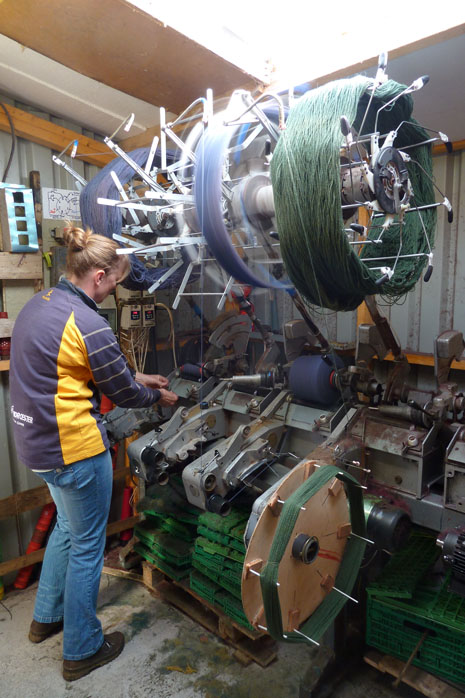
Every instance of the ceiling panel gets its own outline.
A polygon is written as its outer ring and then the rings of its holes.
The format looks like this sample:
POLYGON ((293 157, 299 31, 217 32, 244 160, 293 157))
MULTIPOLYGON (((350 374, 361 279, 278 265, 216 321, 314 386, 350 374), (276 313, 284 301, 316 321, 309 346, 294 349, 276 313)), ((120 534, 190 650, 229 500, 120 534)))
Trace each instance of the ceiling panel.
POLYGON ((41 2, 34 0, 4 0, 0 4, 0 26, 2 34, 37 52, 97 81, 151 104, 165 107, 171 112, 180 113, 186 106, 209 88, 217 95, 224 95, 239 87, 253 90, 260 85, 259 81, 202 46, 122 0, 48 0, 41 2))

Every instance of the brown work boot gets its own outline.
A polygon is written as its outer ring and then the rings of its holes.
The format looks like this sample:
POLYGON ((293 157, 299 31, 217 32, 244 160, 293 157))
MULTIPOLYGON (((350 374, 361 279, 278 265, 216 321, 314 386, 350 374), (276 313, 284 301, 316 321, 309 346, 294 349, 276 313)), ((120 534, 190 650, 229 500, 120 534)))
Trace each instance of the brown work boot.
POLYGON ((79 660, 63 660, 63 676, 65 680, 72 681, 80 678, 86 675, 95 669, 102 666, 111 661, 119 655, 123 649, 125 642, 124 635, 117 631, 104 636, 104 641, 100 649, 93 656, 79 660))
POLYGON ((33 620, 31 624, 28 637, 31 642, 35 643, 39 643, 46 639, 50 636, 62 630, 63 626, 63 620, 55 622, 45 623, 38 622, 33 620))

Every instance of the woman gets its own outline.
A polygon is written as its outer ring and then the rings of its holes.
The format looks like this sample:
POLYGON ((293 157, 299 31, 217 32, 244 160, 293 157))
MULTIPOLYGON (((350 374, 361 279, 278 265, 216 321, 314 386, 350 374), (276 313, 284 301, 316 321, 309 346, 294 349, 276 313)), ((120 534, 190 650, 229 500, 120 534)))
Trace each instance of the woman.
POLYGON ((15 323, 12 339, 10 371, 11 410, 16 447, 20 460, 39 475, 47 484, 57 508, 57 520, 46 549, 29 637, 32 642, 40 642, 63 627, 63 677, 68 680, 77 679, 118 656, 124 645, 124 636, 119 632, 103 635, 101 624, 95 613, 106 537, 106 527, 112 493, 112 466, 108 439, 99 414, 99 390, 120 407, 144 407, 156 403, 163 406, 173 406, 179 398, 167 389, 167 378, 131 372, 107 321, 98 314, 97 307, 129 272, 129 262, 126 256, 117 255, 115 241, 72 227, 65 230, 64 239, 68 246, 67 263, 67 278, 60 280, 57 286, 34 296, 22 309, 15 323))

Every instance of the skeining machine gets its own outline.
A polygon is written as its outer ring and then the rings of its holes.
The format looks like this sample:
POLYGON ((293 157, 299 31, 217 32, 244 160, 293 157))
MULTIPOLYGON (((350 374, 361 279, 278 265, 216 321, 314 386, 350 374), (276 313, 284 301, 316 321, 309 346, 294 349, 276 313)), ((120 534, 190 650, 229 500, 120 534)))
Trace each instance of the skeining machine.
MULTIPOLYGON (((121 231, 112 234, 124 245, 120 251, 150 263, 163 259, 157 278, 146 287, 152 293, 176 278, 175 310, 183 296, 216 296, 218 313, 233 292, 240 310, 220 315, 210 334, 207 354, 199 361, 172 371, 170 386, 180 397, 180 407, 151 421, 141 418, 147 432, 128 446, 131 472, 149 485, 169 487, 172 477, 181 477, 185 499, 194 507, 226 516, 237 502, 250 511, 245 537, 247 552, 242 574, 242 601, 249 623, 281 640, 317 642, 327 626, 319 617, 332 618, 350 596, 367 544, 392 553, 405 542, 412 523, 435 530, 460 591, 463 572, 460 555, 465 505, 465 396, 449 378, 451 363, 463 355, 463 334, 452 329, 433 340, 435 388, 426 390, 409 383, 409 364, 388 323, 378 310, 374 294, 395 298, 410 290, 423 274, 426 283, 433 272, 435 214, 443 206, 451 223, 453 207, 432 179, 428 163, 432 142, 442 142, 451 150, 446 134, 427 131, 413 120, 411 94, 428 83, 427 75, 406 86, 388 81, 384 54, 374 79, 359 77, 303 94, 268 94, 255 98, 239 89, 221 112, 215 112, 211 93, 193 103, 174 123, 166 124, 164 109, 160 113, 161 136, 143 156, 124 153, 111 136, 104 141, 130 169, 123 179, 113 173, 108 194, 97 199, 102 208, 118 212, 121 231), (309 312, 312 306, 350 311, 365 300, 373 322, 358 327, 355 357, 339 357, 309 312), (244 292, 250 286, 289 294, 302 319, 283 322, 284 351, 279 354, 273 334, 259 320, 244 292), (321 123, 321 89, 332 109, 323 125, 329 134, 315 168, 304 160, 318 139, 315 123, 321 123), (262 356, 252 367, 246 350, 253 326, 263 340, 262 356), (373 359, 383 360, 390 350, 395 358, 385 381, 378 380, 373 359), (331 278, 326 266, 329 254, 337 255, 336 278, 331 278), (293 235, 297 229, 306 242, 302 254, 293 235), (201 291, 188 291, 192 281, 200 279, 201 291), (322 195, 316 187, 318 177, 327 186, 322 195), (344 91, 354 99, 341 102, 344 91)), ((116 441, 127 429, 112 431, 116 418, 110 413, 106 422, 116 441)))

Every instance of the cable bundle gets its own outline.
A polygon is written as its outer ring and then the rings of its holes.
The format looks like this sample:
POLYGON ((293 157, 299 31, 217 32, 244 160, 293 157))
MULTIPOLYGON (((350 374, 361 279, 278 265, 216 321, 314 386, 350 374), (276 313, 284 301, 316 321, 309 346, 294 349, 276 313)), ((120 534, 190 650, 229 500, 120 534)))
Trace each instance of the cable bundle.
MULTIPOLYGON (((359 76, 351 79, 336 81, 305 94, 290 111, 286 129, 279 140, 272 159, 271 172, 277 221, 283 259, 290 278, 305 299, 310 303, 335 310, 354 310, 363 300, 365 295, 379 293, 395 299, 409 291, 417 281, 428 258, 424 256, 398 260, 392 278, 381 286, 375 283, 383 273, 370 268, 384 265, 379 261, 360 261, 376 257, 392 257, 383 264, 392 265, 397 255, 428 253, 433 245, 436 214, 434 209, 408 213, 404 217, 400 244, 400 228, 397 222, 384 232, 381 244, 365 245, 360 256, 350 246, 345 232, 341 208, 340 149, 343 142, 340 119, 344 114, 356 130, 360 127, 370 96, 372 83, 370 79, 359 76)), ((412 117, 413 101, 410 95, 403 95, 394 104, 379 113, 377 129, 382 135, 397 128, 402 120, 411 122, 402 126, 395 141, 396 149, 429 139, 428 134, 412 117)), ((419 145, 407 151, 421 167, 412 162, 407 165, 413 192, 411 207, 434 203, 433 187, 428 175, 432 174, 431 145, 419 145)), ((374 129, 376 114, 380 107, 404 90, 405 86, 391 80, 376 89, 363 128, 363 133, 371 133, 374 129)), ((377 239, 380 228, 370 230, 368 239, 377 239)), ((375 219, 381 226, 384 217, 375 219)))

